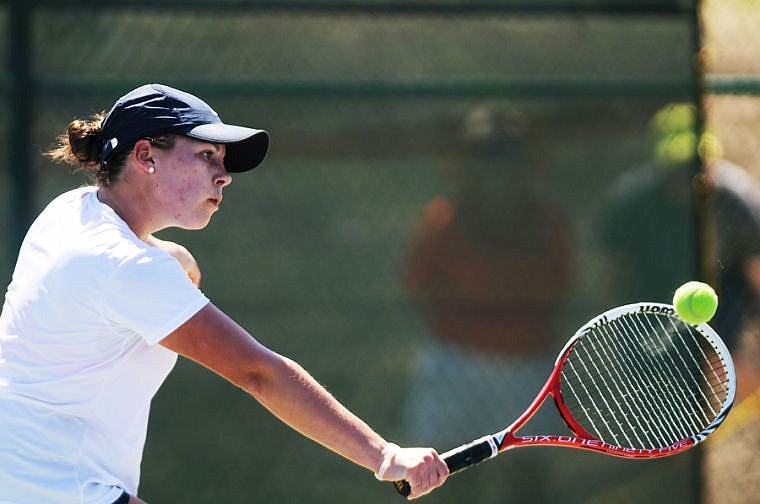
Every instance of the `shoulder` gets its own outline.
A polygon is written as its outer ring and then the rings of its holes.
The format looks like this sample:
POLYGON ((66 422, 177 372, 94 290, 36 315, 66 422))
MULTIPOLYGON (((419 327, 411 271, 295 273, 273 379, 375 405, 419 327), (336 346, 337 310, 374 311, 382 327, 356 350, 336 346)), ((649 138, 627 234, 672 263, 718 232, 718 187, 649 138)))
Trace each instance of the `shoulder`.
POLYGON ((98 200, 95 187, 82 187, 61 194, 51 201, 32 224, 22 246, 22 257, 33 259, 35 263, 44 262, 53 264, 62 272, 68 271, 96 282, 105 280, 118 270, 146 264, 171 263, 171 256, 147 244, 138 238, 124 221, 120 219, 112 209, 98 200))
POLYGON ((77 188, 69 190, 60 194, 50 201, 46 208, 54 208, 73 205, 75 206, 79 206, 85 202, 88 197, 96 197, 97 187, 93 186, 82 186, 77 188))

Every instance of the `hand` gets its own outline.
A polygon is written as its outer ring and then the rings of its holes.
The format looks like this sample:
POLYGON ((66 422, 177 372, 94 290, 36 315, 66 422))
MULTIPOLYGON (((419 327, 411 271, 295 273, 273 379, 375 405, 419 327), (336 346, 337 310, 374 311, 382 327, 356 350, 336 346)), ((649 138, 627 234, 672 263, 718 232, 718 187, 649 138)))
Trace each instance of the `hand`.
POLYGON ((201 278, 201 273, 198 265, 195 259, 189 251, 183 246, 170 241, 161 240, 151 235, 145 241, 150 245, 166 252, 177 260, 194 285, 198 288, 201 278))
POLYGON ((443 484, 449 474, 448 466, 433 448, 402 448, 389 443, 384 452, 384 461, 376 476, 380 479, 386 481, 394 481, 405 480, 410 484, 411 492, 408 498, 413 499, 423 496, 443 484))

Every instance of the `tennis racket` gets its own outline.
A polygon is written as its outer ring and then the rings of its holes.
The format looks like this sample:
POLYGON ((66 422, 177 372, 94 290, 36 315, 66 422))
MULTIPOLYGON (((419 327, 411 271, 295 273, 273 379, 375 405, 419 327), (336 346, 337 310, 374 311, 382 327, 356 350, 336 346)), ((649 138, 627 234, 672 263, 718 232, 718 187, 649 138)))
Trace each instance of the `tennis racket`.
MULTIPOLYGON (((573 335, 559 354, 549 378, 527 410, 506 429, 473 441, 442 454, 451 474, 461 471, 511 448, 527 446, 557 446, 584 449, 620 457, 643 459, 663 457, 683 452, 701 442, 720 425, 729 412, 735 396, 736 378, 731 357, 724 343, 708 324, 690 325, 677 316, 672 305, 653 303, 637 303, 612 309, 590 320, 573 335), (548 396, 552 396, 561 416, 573 435, 515 435, 540 408, 548 396)), ((394 482, 399 493, 408 497, 411 488, 406 480, 394 482)))

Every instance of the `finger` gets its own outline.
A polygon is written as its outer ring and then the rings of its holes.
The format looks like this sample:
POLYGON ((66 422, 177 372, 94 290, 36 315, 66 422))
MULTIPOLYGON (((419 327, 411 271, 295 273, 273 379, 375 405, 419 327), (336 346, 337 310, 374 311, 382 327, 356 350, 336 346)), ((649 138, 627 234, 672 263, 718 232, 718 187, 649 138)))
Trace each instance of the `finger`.
POLYGON ((448 467, 444 465, 442 469, 436 467, 430 472, 426 472, 414 478, 409 479, 411 491, 409 496, 407 498, 410 500, 416 499, 425 495, 426 495, 443 484, 448 476, 448 467))
POLYGON ((432 472, 428 470, 423 471, 418 471, 415 477, 411 479, 410 483, 412 492, 410 494, 409 499, 415 499, 423 496, 429 493, 439 485, 439 480, 437 472, 432 472))

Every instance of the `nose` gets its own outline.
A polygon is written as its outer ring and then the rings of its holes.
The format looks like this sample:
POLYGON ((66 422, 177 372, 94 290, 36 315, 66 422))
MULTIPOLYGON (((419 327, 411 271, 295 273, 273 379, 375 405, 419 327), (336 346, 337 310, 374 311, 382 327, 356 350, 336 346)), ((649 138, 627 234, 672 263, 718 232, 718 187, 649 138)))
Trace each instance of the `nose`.
POLYGON ((214 182, 216 186, 220 187, 224 187, 232 183, 232 175, 223 168, 220 172, 215 178, 214 182))

